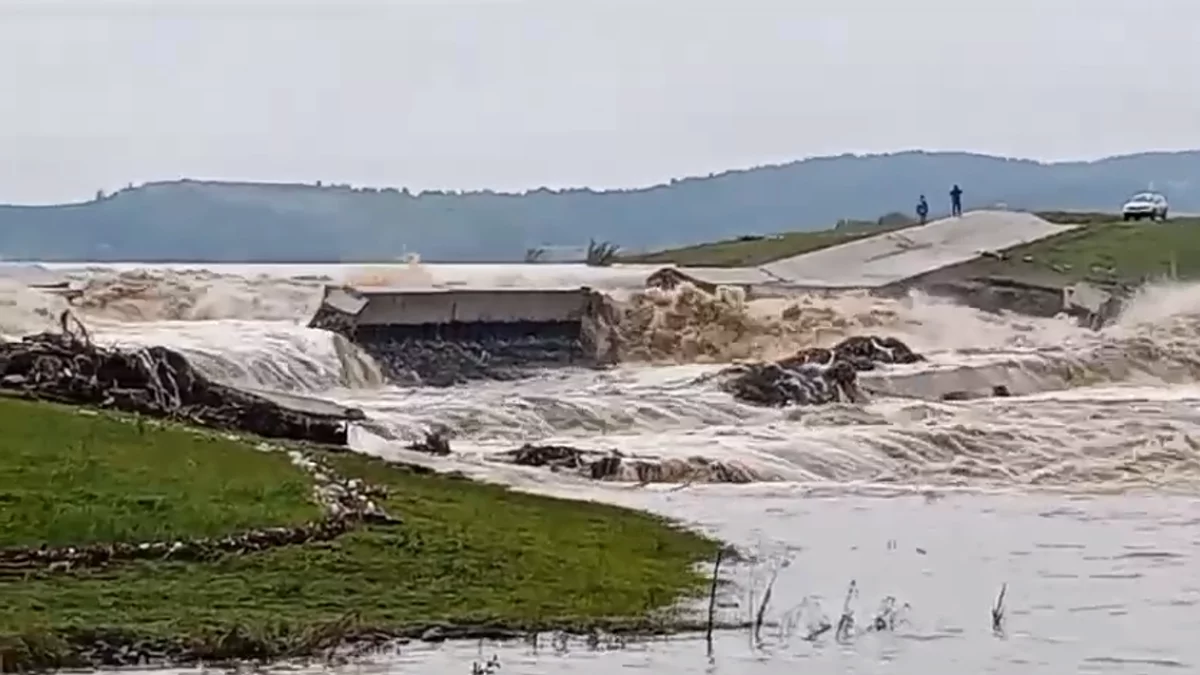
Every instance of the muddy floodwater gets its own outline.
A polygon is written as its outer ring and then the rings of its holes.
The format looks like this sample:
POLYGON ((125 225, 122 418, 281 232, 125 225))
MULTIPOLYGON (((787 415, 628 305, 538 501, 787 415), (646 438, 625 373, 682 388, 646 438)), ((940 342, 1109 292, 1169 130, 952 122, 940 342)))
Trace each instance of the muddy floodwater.
MULTIPOLYGON (((737 587, 720 600, 725 618, 744 619, 756 612, 765 586, 778 569, 764 626, 755 642, 750 630, 718 632, 710 659, 702 634, 644 642, 605 641, 599 644, 540 635, 538 643, 414 643, 343 666, 337 672, 463 674, 496 658, 503 673, 527 674, 652 672, 669 674, 714 673, 854 673, 1126 673, 1193 672, 1200 662, 1200 606, 1200 503, 1188 497, 1153 495, 1096 496, 959 494, 884 496, 806 496, 802 488, 756 489, 753 497, 723 488, 617 496, 616 500, 691 519, 758 553, 761 560, 728 570, 737 587), (812 641, 806 638, 821 621, 837 624, 852 580, 859 591, 849 604, 858 625, 850 636, 839 639, 830 631, 812 641), (868 626, 890 596, 897 606, 895 630, 877 633, 868 626), (1002 632, 993 633, 991 612, 1002 584, 1007 584, 1002 632)), ((328 672, 324 666, 294 665, 300 672, 328 672)))
MULTIPOLYGON (((751 560, 724 568, 719 615, 730 621, 751 621, 774 579, 761 631, 718 631, 710 655, 702 635, 644 642, 563 641, 549 634, 531 642, 410 644, 336 667, 343 673, 618 673, 797 673, 1147 673, 1200 671, 1200 450, 1200 287, 1154 287, 1133 300, 1115 324, 1093 333, 1067 320, 990 315, 919 296, 887 300, 856 295, 761 301, 629 290, 632 270, 614 270, 613 287, 634 310, 626 316, 624 366, 607 372, 562 371, 519 382, 486 382, 450 389, 386 387, 369 357, 304 324, 319 299, 320 285, 303 269, 254 270, 215 266, 207 271, 121 269, 72 272, 87 285, 78 309, 99 342, 176 347, 203 373, 231 385, 301 394, 361 407, 368 419, 351 431, 351 444, 363 452, 428 464, 538 492, 603 500, 677 517, 737 545, 751 560), (870 403, 769 410, 738 403, 702 377, 736 358, 767 358, 865 333, 895 336, 927 356, 925 363, 883 368, 862 378, 874 393, 870 403), (667 462, 696 458, 737 465, 750 482, 739 484, 596 482, 572 475, 500 463, 496 454, 525 442, 562 443, 667 462), (1003 384, 1017 395, 999 399, 939 401, 930 394, 958 382, 986 388, 1003 384), (418 456, 404 446, 436 427, 451 430, 453 453, 444 459, 418 456), (850 629, 819 631, 852 615, 850 629), (1005 587, 998 631, 991 615, 1005 587)), ((0 299, 0 332, 13 336, 49 328, 61 300, 13 286, 0 299)), ((396 272, 408 281, 439 271, 408 265, 396 272)), ((286 664, 283 669, 328 673, 325 666, 286 664)), ((336 269, 343 278, 388 271, 336 269)))

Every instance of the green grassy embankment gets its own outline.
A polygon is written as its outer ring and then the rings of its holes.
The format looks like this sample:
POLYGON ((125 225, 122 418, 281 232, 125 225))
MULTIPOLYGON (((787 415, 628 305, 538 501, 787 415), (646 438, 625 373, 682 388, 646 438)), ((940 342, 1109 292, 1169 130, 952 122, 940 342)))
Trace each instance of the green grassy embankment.
MULTIPOLYGON (((1200 218, 1175 218, 1165 222, 1124 222, 1110 214, 1058 212, 1038 213, 1051 222, 1082 225, 1077 230, 1008 250, 1006 260, 982 259, 962 269, 963 276, 998 276, 1061 283, 1089 279, 1135 284, 1151 278, 1175 275, 1180 279, 1200 279, 1200 218)), ((842 243, 885 231, 878 229, 867 232, 855 231, 846 234, 836 230, 788 233, 747 241, 725 241, 659 252, 631 258, 626 262, 648 262, 686 266, 728 266, 755 265, 842 243)))
POLYGON ((626 263, 656 264, 705 267, 731 267, 754 266, 878 234, 910 226, 909 225, 864 229, 803 231, 764 236, 746 237, 662 251, 620 257, 619 262, 626 263))
MULTIPOLYGON (((654 613, 704 588, 703 576, 693 564, 711 557, 717 543, 647 514, 601 504, 551 499, 393 465, 364 456, 308 450, 344 476, 388 488, 382 505, 401 525, 366 525, 330 541, 222 557, 212 562, 122 561, 91 569, 0 570, 0 664, 4 670, 94 664, 96 639, 116 650, 138 648, 157 658, 179 649, 213 658, 274 658, 306 654, 349 636, 418 634, 430 625, 483 626, 520 630, 671 627, 654 613)), ((310 500, 311 478, 280 451, 262 451, 240 441, 47 404, 0 398, 0 547, 224 535, 251 527, 300 523, 319 514, 310 500)))
POLYGON ((1009 250, 1004 261, 980 260, 976 272, 1017 278, 1038 275, 1052 276, 1064 283, 1085 279, 1135 285, 1151 280, 1173 276, 1181 280, 1200 279, 1200 218, 1177 218, 1163 222, 1124 222, 1116 220, 1086 224, 1073 231, 1009 250))

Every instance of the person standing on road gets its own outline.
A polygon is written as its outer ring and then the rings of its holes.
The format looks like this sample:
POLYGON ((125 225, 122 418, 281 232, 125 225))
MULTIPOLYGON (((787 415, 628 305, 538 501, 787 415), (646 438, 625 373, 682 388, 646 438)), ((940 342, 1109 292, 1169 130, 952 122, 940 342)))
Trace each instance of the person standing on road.
POLYGON ((962 216, 962 204, 961 199, 963 190, 956 184, 954 184, 950 193, 952 208, 952 216, 962 216))
POLYGON ((929 211, 928 204, 924 195, 920 195, 919 201, 916 208, 916 212, 919 218, 920 224, 926 224, 929 211))

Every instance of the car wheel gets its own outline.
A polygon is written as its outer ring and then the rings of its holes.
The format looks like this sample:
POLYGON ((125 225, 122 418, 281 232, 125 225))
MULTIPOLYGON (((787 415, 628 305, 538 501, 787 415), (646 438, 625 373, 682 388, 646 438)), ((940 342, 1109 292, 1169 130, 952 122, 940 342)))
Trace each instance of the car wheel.
POLYGON ((1126 221, 1130 221, 1132 217, 1130 213, 1124 213, 1123 216, 1123 220, 1126 221))
POLYGON ((1165 221, 1167 220, 1168 216, 1168 209, 1164 209, 1161 214, 1160 216, 1160 220, 1165 221))

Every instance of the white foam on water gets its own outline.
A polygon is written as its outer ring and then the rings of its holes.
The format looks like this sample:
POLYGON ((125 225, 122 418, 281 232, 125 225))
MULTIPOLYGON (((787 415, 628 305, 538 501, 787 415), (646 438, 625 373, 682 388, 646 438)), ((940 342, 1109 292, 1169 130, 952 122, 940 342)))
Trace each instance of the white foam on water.
MULTIPOLYGON (((355 436, 374 448, 402 446, 437 425, 452 430, 457 461, 487 469, 495 465, 487 455, 528 442, 558 442, 662 458, 703 457, 747 466, 758 480, 839 484, 1046 485, 1121 485, 1192 480, 1197 420, 1192 412, 1200 367, 1200 285, 1161 285, 1142 290, 1112 327, 1093 333, 1064 318, 1041 319, 984 313, 918 294, 897 300, 852 293, 750 301, 732 290, 709 295, 687 285, 672 291, 629 288, 630 270, 586 272, 616 280, 625 366, 609 371, 558 371, 526 381, 481 383, 452 389, 405 389, 383 386, 378 368, 361 350, 333 334, 303 327, 319 299, 321 282, 312 269, 290 268, 293 277, 233 275, 230 271, 158 269, 72 271, 86 280, 76 309, 100 342, 132 346, 161 345, 178 348, 209 375, 234 384, 326 397, 365 409, 371 422, 355 436), (699 377, 735 359, 778 357, 804 346, 823 346, 860 333, 893 334, 929 356, 929 363, 887 368, 861 376, 876 400, 870 405, 778 410, 742 405, 699 377), (949 391, 986 389, 1003 383, 1018 397, 942 403, 949 391)), ((66 302, 24 287, 0 286, 0 332, 9 337, 52 328, 66 302)), ((503 272, 528 281, 579 273, 578 266, 477 266, 493 282, 503 272)), ((449 277, 435 265, 397 265, 410 282, 449 277)), ((340 269, 342 277, 378 272, 358 266, 340 269)))
POLYGON ((145 324, 98 322, 94 324, 92 337, 98 343, 127 348, 162 346, 173 348, 186 355, 201 372, 220 381, 252 388, 277 390, 289 393, 327 395, 339 389, 361 389, 370 391, 382 386, 383 379, 378 366, 365 352, 339 335, 282 322, 220 320, 216 321, 162 321, 145 324))

